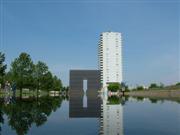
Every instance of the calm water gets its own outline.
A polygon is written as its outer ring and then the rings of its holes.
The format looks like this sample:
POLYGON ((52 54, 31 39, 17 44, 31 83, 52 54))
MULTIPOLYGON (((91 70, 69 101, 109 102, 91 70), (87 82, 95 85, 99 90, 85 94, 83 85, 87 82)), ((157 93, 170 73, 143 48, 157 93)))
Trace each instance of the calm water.
POLYGON ((91 96, 87 99, 79 98, 79 96, 74 96, 69 99, 58 97, 42 97, 38 99, 34 98, 21 99, 1 99, 0 108, 0 135, 44 135, 94 135, 98 134, 111 135, 174 135, 180 135, 180 103, 173 101, 162 101, 145 99, 139 98, 140 99, 128 98, 121 98, 112 97, 107 100, 103 98, 91 96))

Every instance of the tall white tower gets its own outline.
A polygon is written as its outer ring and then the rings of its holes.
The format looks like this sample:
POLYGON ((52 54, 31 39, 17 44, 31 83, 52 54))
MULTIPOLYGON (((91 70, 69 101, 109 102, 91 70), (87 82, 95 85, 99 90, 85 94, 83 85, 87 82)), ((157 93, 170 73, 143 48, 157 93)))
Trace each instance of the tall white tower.
POLYGON ((101 82, 103 85, 103 87, 106 87, 108 83, 112 83, 116 82, 121 83, 122 81, 123 76, 122 75, 122 38, 121 33, 117 32, 104 32, 100 35, 99 48, 99 55, 98 53, 99 59, 99 69, 101 72, 101 82))

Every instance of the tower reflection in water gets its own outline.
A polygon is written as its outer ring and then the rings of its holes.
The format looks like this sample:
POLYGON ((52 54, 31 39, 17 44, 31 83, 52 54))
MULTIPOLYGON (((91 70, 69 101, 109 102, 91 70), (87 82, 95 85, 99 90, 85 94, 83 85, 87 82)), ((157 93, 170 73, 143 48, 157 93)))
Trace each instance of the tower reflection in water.
POLYGON ((106 135, 123 135, 123 109, 120 98, 118 97, 113 96, 109 97, 106 95, 101 95, 97 92, 101 89, 100 78, 100 72, 97 70, 71 70, 70 73, 70 89, 69 110, 69 117, 72 118, 99 118, 100 123, 100 127, 99 134, 106 135), (85 79, 87 82, 87 87, 86 93, 84 89, 84 85, 83 83, 85 79), (83 97, 87 97, 87 106, 84 106, 84 102, 86 102, 83 97))
POLYGON ((104 96, 102 100, 101 111, 101 125, 100 134, 105 135, 123 135, 123 106, 122 106, 120 98, 115 96, 110 97, 104 96))

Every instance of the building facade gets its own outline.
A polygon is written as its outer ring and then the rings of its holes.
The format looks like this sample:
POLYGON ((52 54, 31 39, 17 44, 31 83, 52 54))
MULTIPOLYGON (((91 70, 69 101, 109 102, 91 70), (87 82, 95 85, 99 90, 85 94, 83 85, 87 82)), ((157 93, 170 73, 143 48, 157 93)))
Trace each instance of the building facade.
POLYGON ((98 66, 101 73, 101 82, 104 88, 105 87, 106 87, 108 83, 118 82, 121 83, 123 79, 122 70, 122 37, 121 33, 115 32, 103 32, 100 36, 99 46, 98 51, 98 60, 99 58, 98 66))

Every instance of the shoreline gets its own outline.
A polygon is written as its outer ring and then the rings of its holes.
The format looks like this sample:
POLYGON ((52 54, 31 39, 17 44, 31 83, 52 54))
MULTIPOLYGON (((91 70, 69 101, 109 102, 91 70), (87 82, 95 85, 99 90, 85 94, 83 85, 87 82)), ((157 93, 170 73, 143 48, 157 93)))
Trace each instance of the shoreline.
POLYGON ((139 97, 159 98, 173 99, 174 98, 180 98, 180 90, 146 90, 146 91, 144 90, 142 91, 135 91, 125 92, 125 94, 126 96, 139 97))
MULTIPOLYGON (((61 92, 57 91, 58 92, 54 91, 39 91, 37 94, 37 91, 23 91, 22 94, 22 98, 32 97, 36 97, 49 96, 56 96, 60 95, 65 96, 66 95, 65 92, 61 92)), ((6 92, 1 90, 0 91, 0 98, 4 98, 9 96, 12 97, 13 96, 13 92, 11 91, 6 92)), ((20 91, 18 90, 16 90, 15 97, 20 97, 20 91)))

